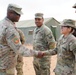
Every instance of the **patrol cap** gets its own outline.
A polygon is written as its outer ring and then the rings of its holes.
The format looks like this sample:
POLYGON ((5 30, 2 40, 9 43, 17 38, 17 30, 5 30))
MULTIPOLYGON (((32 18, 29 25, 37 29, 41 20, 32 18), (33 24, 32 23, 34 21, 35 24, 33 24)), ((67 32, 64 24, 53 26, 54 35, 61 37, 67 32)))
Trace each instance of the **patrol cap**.
POLYGON ((73 6, 73 8, 76 8, 76 2, 73 6))
POLYGON ((21 7, 15 4, 9 4, 7 10, 12 10, 21 15, 24 13, 21 11, 23 9, 21 7))
POLYGON ((43 18, 43 13, 36 13, 35 16, 35 18, 43 18))
POLYGON ((64 19, 60 25, 63 26, 69 26, 75 28, 76 28, 75 25, 75 21, 71 19, 64 19))

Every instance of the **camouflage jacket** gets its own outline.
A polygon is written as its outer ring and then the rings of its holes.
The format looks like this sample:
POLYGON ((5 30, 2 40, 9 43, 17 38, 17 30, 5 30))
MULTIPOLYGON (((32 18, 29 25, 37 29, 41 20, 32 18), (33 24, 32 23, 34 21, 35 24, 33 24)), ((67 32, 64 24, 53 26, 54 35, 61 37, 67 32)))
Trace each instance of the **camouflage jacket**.
MULTIPOLYGON (((46 54, 49 55, 53 55, 57 54, 57 64, 55 70, 56 73, 60 73, 60 75, 64 74, 62 75, 69 75, 67 74, 72 75, 72 72, 73 74, 76 70, 76 37, 75 37, 71 34, 70 34, 66 37, 65 37, 62 35, 58 41, 57 44, 56 48, 54 50, 46 51, 46 54)), ((75 73, 75 75, 76 75, 76 74, 75 73)))
MULTIPOLYGON (((33 45, 34 49, 44 51, 48 49, 50 49, 50 45, 54 45, 55 43, 54 37, 51 30, 46 26, 44 25, 43 24, 40 28, 36 27, 34 31, 33 38, 33 45)), ((51 47, 54 48, 54 46, 51 47)))
POLYGON ((24 34, 21 30, 17 28, 17 30, 20 36, 20 40, 23 45, 25 42, 25 38, 24 34))
POLYGON ((15 66, 16 59, 16 55, 21 54, 19 55, 26 56, 31 56, 38 55, 38 52, 30 49, 28 49, 24 46, 26 45, 22 45, 20 39, 19 33, 17 31, 14 26, 14 23, 12 22, 7 18, 6 18, 0 22, 0 69, 10 69, 10 68, 15 66))

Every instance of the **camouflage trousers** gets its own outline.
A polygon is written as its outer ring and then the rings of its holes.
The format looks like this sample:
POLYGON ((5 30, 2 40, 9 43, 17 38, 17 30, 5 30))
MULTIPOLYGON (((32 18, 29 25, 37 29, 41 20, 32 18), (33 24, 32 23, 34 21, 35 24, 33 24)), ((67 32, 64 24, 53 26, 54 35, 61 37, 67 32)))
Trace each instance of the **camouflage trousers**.
POLYGON ((15 68, 12 68, 8 70, 0 70, 0 75, 15 75, 15 68))
POLYGON ((17 75, 23 75, 23 57, 20 55, 18 55, 17 60, 16 71, 17 69, 17 75))
POLYGON ((65 74, 55 73, 55 75, 76 75, 76 74, 69 74, 71 73, 67 74, 63 73, 65 74))
POLYGON ((63 65, 61 65, 57 64, 55 69, 53 70, 55 73, 55 75, 76 75, 73 68, 63 65))
POLYGON ((50 66, 51 62, 50 64, 50 58, 46 58, 45 57, 41 58, 40 59, 38 58, 34 58, 33 64, 35 72, 36 75, 50 75, 50 66))
POLYGON ((66 73, 68 72, 55 72, 55 75, 76 75, 76 74, 72 72, 66 73))

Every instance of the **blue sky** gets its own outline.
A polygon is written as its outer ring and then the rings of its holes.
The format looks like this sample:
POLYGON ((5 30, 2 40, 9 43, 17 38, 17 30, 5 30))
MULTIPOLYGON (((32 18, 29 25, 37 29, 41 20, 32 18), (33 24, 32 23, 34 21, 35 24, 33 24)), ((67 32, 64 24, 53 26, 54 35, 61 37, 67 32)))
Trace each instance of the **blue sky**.
POLYGON ((6 13, 7 7, 9 3, 13 3, 17 4, 23 8, 22 10, 24 14, 21 16, 20 20, 34 19, 34 14, 38 12, 40 12, 44 13, 44 18, 53 17, 59 21, 63 21, 61 20, 69 18, 72 19, 76 19, 76 15, 75 11, 76 9, 73 9, 72 7, 76 2, 76 0, 1 0, 0 3, 0 11, 1 9, 0 14, 0 20, 4 18, 6 15, 6 13))

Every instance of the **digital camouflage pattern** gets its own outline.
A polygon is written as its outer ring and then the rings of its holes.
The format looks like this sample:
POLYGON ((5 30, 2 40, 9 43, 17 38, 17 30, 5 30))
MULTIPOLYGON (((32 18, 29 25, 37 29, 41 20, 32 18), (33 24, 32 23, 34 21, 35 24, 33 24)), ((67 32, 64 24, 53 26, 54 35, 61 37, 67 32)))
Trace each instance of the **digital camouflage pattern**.
MULTIPOLYGON (((9 70, 13 68, 15 68, 17 60, 17 55, 21 55, 25 57, 27 56, 31 57, 29 56, 38 56, 38 53, 40 52, 32 50, 25 47, 25 45, 22 45, 20 39, 19 33, 17 31, 14 26, 14 23, 10 20, 7 18, 3 19, 5 20, 0 21, 0 68, 1 72, 3 70, 6 69, 4 70, 9 70)), ((6 75, 11 75, 12 74, 8 74, 6 75)), ((1 73, 0 71, 0 75, 1 73)), ((5 75, 7 74, 3 74, 5 75)), ((12 75, 14 75, 13 73, 12 75)))
POLYGON ((61 36, 59 40, 55 49, 54 50, 50 50, 45 52, 47 56, 48 55, 53 55, 57 54, 57 64, 55 70, 54 69, 55 75, 76 75, 75 71, 76 73, 76 38, 71 34, 69 34, 65 39, 62 34, 62 36, 61 36))
MULTIPOLYGON (((17 75, 23 75, 23 56, 19 55, 18 54, 17 61, 16 69, 17 71, 17 75)), ((18 32, 20 36, 20 40, 23 45, 25 42, 25 37, 23 32, 19 29, 17 29, 18 32)))
MULTIPOLYGON (((34 30, 33 39, 33 46, 34 50, 40 51, 39 50, 41 51, 45 51, 51 48, 51 49, 55 48, 55 41, 53 35, 51 31, 47 26, 43 25, 39 28, 38 27, 34 30)), ((50 56, 46 56, 44 57, 39 59, 39 58, 34 57, 34 59, 33 63, 36 75, 50 75, 50 56)))

